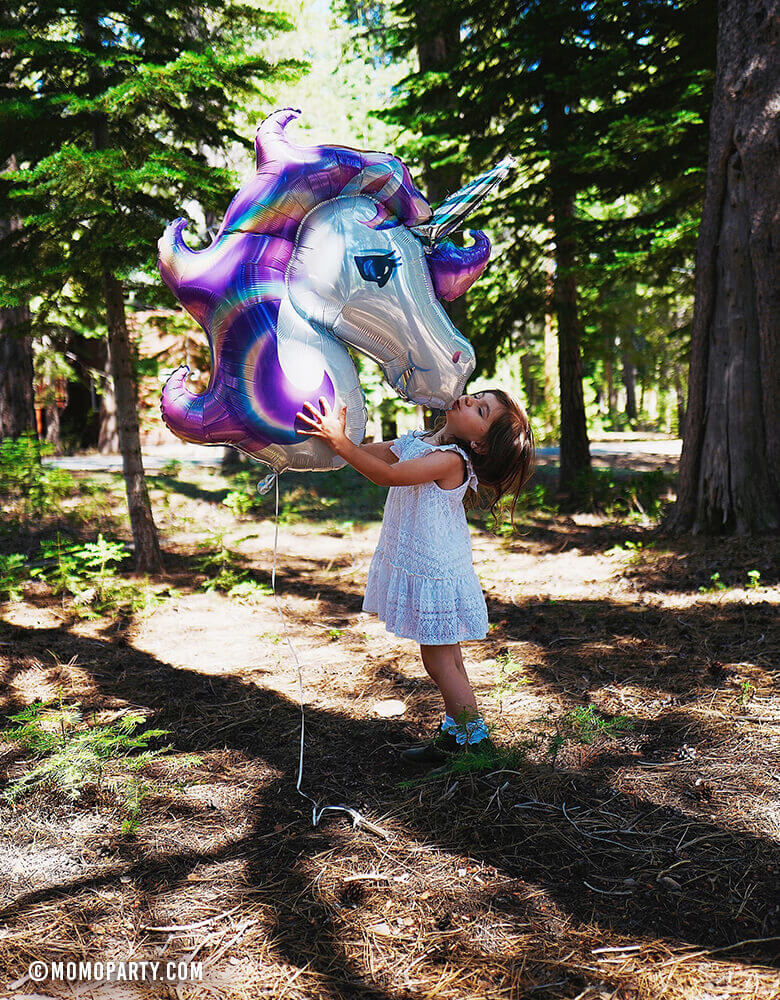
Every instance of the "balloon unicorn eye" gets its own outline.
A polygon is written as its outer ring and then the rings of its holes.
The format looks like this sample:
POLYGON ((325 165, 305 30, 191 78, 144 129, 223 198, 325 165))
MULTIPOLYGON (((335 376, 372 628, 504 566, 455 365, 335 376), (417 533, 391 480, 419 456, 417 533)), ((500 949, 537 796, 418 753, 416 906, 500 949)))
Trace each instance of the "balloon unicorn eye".
POLYGON ((381 288, 387 283, 395 269, 400 263, 393 251, 367 253, 354 256, 360 274, 363 280, 374 282, 381 288))

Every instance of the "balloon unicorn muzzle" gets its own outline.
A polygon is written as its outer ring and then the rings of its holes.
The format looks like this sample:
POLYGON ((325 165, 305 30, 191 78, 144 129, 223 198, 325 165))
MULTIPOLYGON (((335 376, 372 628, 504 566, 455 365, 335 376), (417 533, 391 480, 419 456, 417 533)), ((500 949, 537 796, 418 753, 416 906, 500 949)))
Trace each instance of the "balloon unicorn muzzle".
POLYGON ((178 369, 164 385, 161 405, 163 420, 178 437, 201 444, 233 446, 276 470, 327 470, 345 464, 321 440, 299 435, 296 414, 304 402, 324 396, 332 406, 347 405, 347 435, 358 444, 365 432, 365 403, 348 346, 377 361, 390 385, 403 398, 432 407, 448 408, 461 393, 476 364, 471 344, 455 329, 439 300, 451 300, 463 294, 484 270, 490 255, 490 242, 478 232, 471 247, 459 248, 434 231, 436 218, 402 163, 390 155, 335 146, 297 147, 285 136, 285 128, 300 112, 288 108, 268 116, 256 133, 256 173, 235 196, 210 247, 193 252, 182 239, 187 220, 171 222, 159 242, 159 268, 166 285, 206 332, 211 352, 211 379, 207 390, 198 396, 186 386, 187 367, 178 369))

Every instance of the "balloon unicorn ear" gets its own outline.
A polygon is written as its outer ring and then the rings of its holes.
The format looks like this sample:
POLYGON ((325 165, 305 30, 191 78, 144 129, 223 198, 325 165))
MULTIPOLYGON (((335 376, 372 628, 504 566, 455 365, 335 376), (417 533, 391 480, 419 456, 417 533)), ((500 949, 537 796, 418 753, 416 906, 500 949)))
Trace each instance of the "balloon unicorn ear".
POLYGON ((426 255, 427 262, 437 297, 450 302, 462 295, 475 282, 487 265, 491 251, 491 243, 482 231, 470 232, 474 240, 473 245, 461 249, 450 241, 439 243, 426 255))

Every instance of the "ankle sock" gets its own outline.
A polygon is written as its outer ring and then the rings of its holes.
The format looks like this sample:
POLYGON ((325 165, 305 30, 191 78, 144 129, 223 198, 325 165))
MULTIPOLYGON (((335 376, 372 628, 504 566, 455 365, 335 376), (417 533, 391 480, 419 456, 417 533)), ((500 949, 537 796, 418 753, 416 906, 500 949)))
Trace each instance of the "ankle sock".
POLYGON ((488 738, 488 732, 485 721, 480 717, 466 724, 467 741, 468 745, 474 745, 479 743, 483 740, 488 738))
POLYGON ((462 746, 467 745, 475 745, 488 737, 488 731, 485 723, 481 716, 464 724, 459 724, 449 715, 445 714, 444 720, 441 726, 442 732, 454 734, 458 744, 462 746))

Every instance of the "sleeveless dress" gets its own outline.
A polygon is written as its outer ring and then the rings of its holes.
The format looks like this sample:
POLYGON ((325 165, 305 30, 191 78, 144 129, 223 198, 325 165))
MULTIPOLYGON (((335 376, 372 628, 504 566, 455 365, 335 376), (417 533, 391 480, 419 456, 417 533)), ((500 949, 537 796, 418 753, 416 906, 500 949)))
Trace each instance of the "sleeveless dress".
POLYGON ((474 570, 470 536, 462 501, 468 487, 476 488, 477 480, 467 454, 455 444, 433 445, 422 439, 420 431, 409 432, 392 443, 391 449, 401 462, 420 457, 433 450, 454 450, 465 459, 466 481, 452 490, 443 490, 434 482, 410 486, 391 487, 388 493, 378 545, 370 564, 363 610, 375 613, 385 622, 387 631, 425 645, 450 644, 465 640, 485 638, 488 626, 487 611, 479 580, 474 570))

